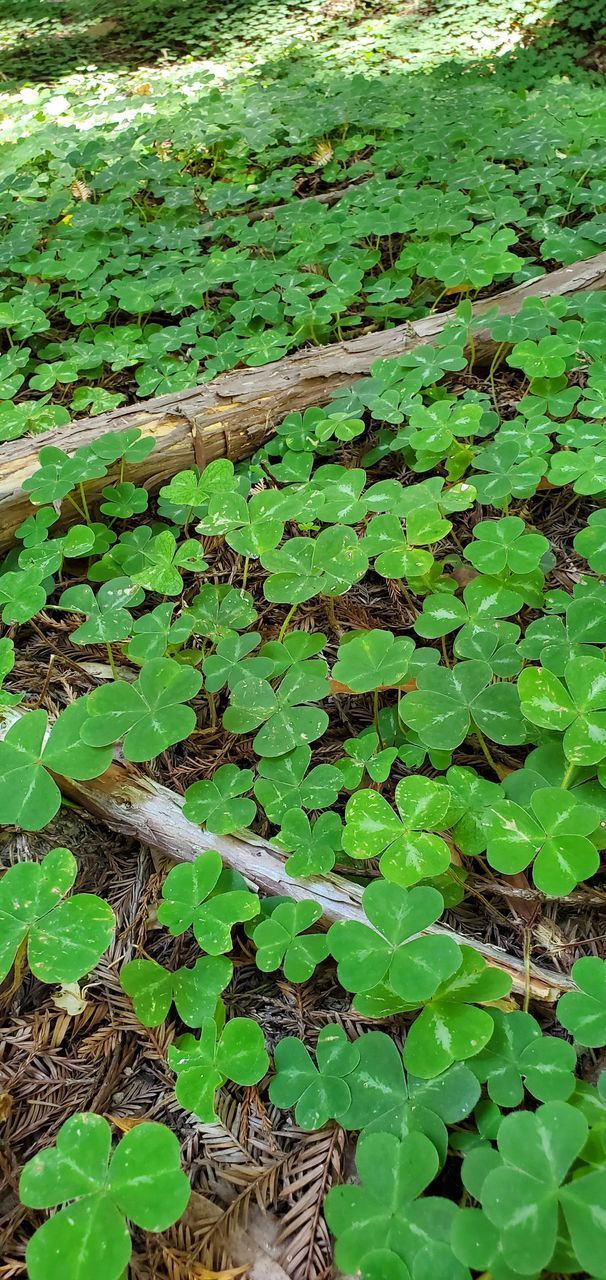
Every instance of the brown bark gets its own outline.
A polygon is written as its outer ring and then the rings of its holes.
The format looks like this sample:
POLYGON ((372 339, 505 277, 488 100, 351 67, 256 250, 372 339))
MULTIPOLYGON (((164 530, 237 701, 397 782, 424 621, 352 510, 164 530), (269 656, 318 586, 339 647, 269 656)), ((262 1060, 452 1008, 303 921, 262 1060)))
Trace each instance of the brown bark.
MULTIPOLYGON (((21 486, 37 467, 39 448, 50 443, 71 453, 108 431, 137 426, 156 439, 156 449, 144 463, 129 469, 129 478, 155 491, 179 470, 224 456, 237 460, 250 454, 270 436, 276 424, 289 412, 327 403, 336 390, 367 374, 375 359, 395 357, 434 340, 454 313, 450 311, 322 348, 306 348, 276 363, 226 374, 201 387, 122 408, 94 418, 78 420, 61 429, 5 444, 0 449, 0 549, 10 545, 16 528, 32 509, 21 486)), ((602 288, 606 283, 606 252, 474 304, 477 318, 495 305, 502 314, 516 314, 526 297, 544 297, 602 288)), ((481 354, 492 349, 488 333, 484 330, 476 335, 476 348, 481 354)), ((93 495, 103 487, 103 482, 89 487, 93 495)))

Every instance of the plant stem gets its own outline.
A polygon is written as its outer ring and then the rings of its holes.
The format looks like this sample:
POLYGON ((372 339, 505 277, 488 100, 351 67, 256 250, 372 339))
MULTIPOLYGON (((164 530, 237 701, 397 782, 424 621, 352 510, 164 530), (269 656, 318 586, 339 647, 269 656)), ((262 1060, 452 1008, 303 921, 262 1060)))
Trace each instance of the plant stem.
POLYGON ((67 500, 74 508, 79 515, 85 520, 85 514, 81 507, 75 500, 72 495, 67 495, 67 500))
POLYGON ((278 642, 281 643, 287 631, 290 622, 295 613, 298 606, 296 604, 292 605, 285 618, 279 632, 278 638, 278 642))
POLYGON ((481 749, 485 757, 500 782, 501 779, 498 768, 490 752, 483 734, 475 722, 473 722, 473 728, 481 749))
POLYGON ((118 675, 113 654, 110 642, 106 641, 106 647, 109 663, 112 673, 114 680, 118 679, 118 675))
POLYGON ((242 587, 241 589, 243 593, 246 588, 249 566, 250 557, 247 554, 244 561, 244 564, 242 578, 242 587))
POLYGON ((84 485, 81 481, 79 484, 79 490, 81 498, 86 523, 90 526, 91 520, 85 493, 84 485))
POLYGON ((379 691, 374 689, 373 696, 373 719, 374 727, 378 737, 381 749, 384 749, 384 742, 381 735, 379 717, 379 691))

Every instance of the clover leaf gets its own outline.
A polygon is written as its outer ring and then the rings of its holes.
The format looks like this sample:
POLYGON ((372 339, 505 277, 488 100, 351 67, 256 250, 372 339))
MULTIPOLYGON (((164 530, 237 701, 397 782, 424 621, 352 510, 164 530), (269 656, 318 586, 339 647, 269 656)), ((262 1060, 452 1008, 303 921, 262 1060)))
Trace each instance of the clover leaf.
POLYGON ((276 757, 291 751, 303 742, 312 742, 323 734, 328 724, 328 715, 323 709, 302 705, 321 699, 327 695, 329 687, 325 676, 326 664, 317 660, 298 663, 285 674, 276 690, 265 680, 255 676, 246 676, 237 682, 231 692, 229 705, 223 716, 223 725, 230 732, 247 733, 261 726, 253 741, 254 750, 261 756, 276 757))
POLYGON ((181 1169, 178 1139, 163 1124, 141 1123, 124 1136, 111 1153, 111 1129, 105 1118, 87 1112, 73 1116, 59 1128, 55 1146, 39 1153, 24 1166, 19 1183, 20 1199, 29 1208, 42 1209, 70 1202, 35 1231, 28 1244, 26 1258, 30 1280, 76 1280, 97 1270, 107 1280, 120 1280, 131 1256, 131 1241, 126 1219, 146 1231, 163 1232, 183 1214, 190 1196, 189 1180, 181 1169))
POLYGON ((495 1008, 492 1012, 494 1031, 488 1045, 470 1061, 470 1067, 480 1082, 487 1084, 489 1097, 500 1107, 518 1107, 524 1098, 524 1083, 531 1094, 542 1102, 567 1100, 574 1091, 576 1058, 575 1050, 565 1040, 542 1034, 540 1026, 530 1014, 522 1011, 505 1014, 495 1008))
POLYGON ((498 802, 484 814, 488 861, 495 869, 512 875, 526 869, 534 859, 533 879, 539 889, 550 896, 565 896, 581 881, 587 879, 598 870, 600 859, 595 845, 589 838, 599 825, 599 815, 591 806, 581 803, 571 794, 558 788, 547 787, 534 790, 526 810, 508 799, 498 802))
POLYGON ((77 863, 67 848, 54 848, 39 862, 22 862, 9 867, 0 880, 0 981, 6 977, 20 948, 26 945, 29 967, 37 978, 45 983, 75 982, 95 967, 103 951, 110 945, 115 929, 115 916, 109 905, 94 894, 78 894, 67 897, 77 875, 77 863))
POLYGON ((198 1039, 189 1033, 180 1037, 168 1050, 168 1063, 177 1076, 175 1088, 177 1099, 182 1107, 194 1113, 204 1123, 211 1124, 216 1122, 215 1093, 228 1078, 241 1085, 252 1085, 258 1083, 268 1071, 269 1059, 265 1049, 263 1031, 253 1019, 236 1017, 229 1020, 219 1036, 214 1018, 208 1018, 202 1023, 198 1039))
POLYGON ((354 1043, 359 1055, 359 1061, 347 1079, 351 1100, 347 1110, 338 1116, 338 1122, 346 1129, 368 1132, 389 1132, 400 1138, 414 1129, 422 1132, 434 1143, 442 1164, 446 1157, 448 1138, 445 1125, 457 1123, 470 1114, 480 1095, 480 1085, 467 1066, 461 1063, 455 1064, 434 1080, 424 1081, 405 1076, 401 1051, 390 1037, 381 1031, 369 1031, 360 1036, 354 1043))
POLYGON ((606 757, 606 671, 602 659, 590 657, 579 657, 567 663, 564 673, 565 684, 547 669, 529 667, 522 671, 518 683, 522 713, 532 724, 563 734, 563 747, 566 758, 572 763, 579 765, 597 764, 606 757))
POLYGON ((375 558, 375 570, 380 576, 394 580, 404 578, 409 581, 424 577, 431 570, 434 560, 433 555, 417 545, 437 542, 448 534, 452 526, 450 522, 444 519, 435 505, 428 501, 425 506, 408 514, 404 533, 401 521, 395 514, 379 515, 368 523, 363 545, 369 556, 375 558))
POLYGON ((368 730, 355 738, 347 739, 343 745, 345 756, 336 763, 343 776, 344 784, 348 790, 355 790, 361 782, 366 772, 373 781, 384 782, 388 778, 393 764, 398 755, 398 747, 387 747, 379 750, 379 735, 373 730, 368 730))
POLYGON ((507 994, 511 985, 511 979, 500 970, 488 966, 480 955, 467 946, 461 946, 462 962, 456 973, 444 981, 413 1023, 407 1034, 404 1053, 404 1062, 407 1070, 423 1079, 431 1078, 446 1070, 452 1063, 470 1058, 479 1053, 489 1041, 494 1031, 494 1022, 490 1013, 477 1007, 477 1003, 490 1003, 507 994))
POLYGON ((423 603, 423 611, 415 623, 415 631, 424 638, 435 639, 461 628, 460 638, 473 639, 475 633, 496 621, 514 614, 522 607, 523 599, 519 592, 493 578, 478 577, 465 587, 462 600, 455 596, 441 592, 426 597, 423 603))
POLYGON ((464 555, 481 573, 498 576, 506 572, 520 574, 531 573, 539 564, 544 554, 549 548, 549 542, 543 535, 528 532, 524 522, 520 517, 508 516, 496 521, 481 521, 475 525, 473 532, 475 541, 471 543, 465 548, 464 555))
POLYGON ((219 767, 210 779, 194 783, 186 789, 183 810, 184 814, 190 821, 201 824, 214 834, 224 835, 249 826, 256 814, 256 806, 253 800, 244 798, 244 793, 250 791, 253 783, 253 774, 251 770, 241 769, 234 765, 228 764, 219 767))
POLYGON ((500 440, 495 438, 493 442, 479 449, 473 463, 473 482, 479 504, 501 506, 512 496, 527 500, 536 493, 541 479, 548 469, 548 460, 539 456, 528 456, 521 443, 512 438, 500 440))
POLYGON ((253 933, 253 940, 257 949, 255 960, 258 968, 264 972, 272 972, 281 966, 288 981, 299 983, 307 981, 313 974, 316 968, 329 954, 329 946, 327 936, 321 933, 305 933, 309 928, 322 917, 322 907, 312 899, 297 902, 291 901, 277 904, 269 915, 258 924, 253 933))
POLYGON ((37 831, 47 825, 59 810, 61 803, 61 791, 51 774, 59 774, 74 780, 85 780, 102 775, 112 761, 111 747, 96 748, 83 743, 82 727, 88 717, 86 699, 78 699, 60 714, 47 736, 48 716, 42 709, 28 712, 9 728, 0 744, 0 806, 4 822, 20 826, 27 831, 37 831))
POLYGON ((520 368, 530 378, 556 378, 566 370, 568 359, 574 348, 564 339, 557 334, 541 337, 537 342, 527 339, 516 344, 507 358, 507 363, 514 368, 520 368))
POLYGON ((155 535, 149 526, 141 526, 135 530, 122 535, 120 542, 105 556, 89 569, 89 577, 94 581, 104 581, 122 575, 128 576, 133 582, 149 591, 154 591, 167 596, 178 596, 184 588, 181 570, 198 573, 207 568, 200 542, 188 540, 178 545, 174 536, 170 530, 165 529, 155 535))
POLYGON ((128 645, 127 652, 129 659, 141 666, 152 659, 163 658, 171 645, 179 646, 187 640, 190 634, 190 628, 184 612, 173 621, 174 604, 164 602, 132 622, 132 637, 128 645))
POLYGON ((209 583, 203 585, 184 615, 190 620, 192 633, 210 639, 215 645, 234 631, 242 631, 255 622, 257 616, 250 593, 243 591, 239 591, 225 584, 217 586, 209 583))
POLYGON ((400 705, 400 717, 411 728, 426 747, 452 750, 463 742, 474 725, 491 740, 506 745, 516 745, 526 740, 526 731, 521 714, 517 686, 503 681, 493 683, 490 664, 476 659, 459 663, 452 669, 426 667, 416 676, 417 690, 406 694, 400 705))
POLYGON ((451 766, 445 776, 451 795, 451 809, 448 816, 453 840, 462 853, 473 856, 483 852, 486 847, 486 835, 483 820, 484 812, 503 797, 499 786, 484 779, 473 769, 462 766, 451 766))
POLYGON ((338 659, 333 668, 332 677, 358 694, 384 687, 397 686, 404 680, 415 644, 407 637, 394 638, 393 632, 375 629, 341 640, 338 651, 338 659))
POLYGON ((206 515, 197 526, 198 533, 208 536, 223 535, 228 545, 240 555, 256 558, 274 549, 282 539, 285 524, 288 514, 284 492, 273 489, 255 493, 248 501, 236 492, 217 494, 211 497, 206 515))
POLYGON ((274 664, 271 658, 257 656, 248 660, 249 656, 259 645, 262 636, 257 632, 249 632, 244 635, 232 633, 218 641, 215 654, 211 655, 205 660, 203 668, 206 688, 212 692, 217 692, 227 685, 231 691, 239 680, 248 676, 255 676, 263 679, 274 675, 274 664))
POLYGON ((271 822, 280 822, 289 809, 322 809, 330 807, 334 803, 343 784, 341 771, 332 765, 318 765, 308 771, 311 758, 311 749, 306 745, 302 745, 276 758, 262 758, 259 763, 258 774, 254 787, 254 794, 271 822))
POLYGON ((96 597, 90 587, 86 584, 70 587, 60 597, 61 607, 72 612, 85 614, 86 620, 72 632, 71 639, 82 644, 110 643, 126 640, 131 634, 133 621, 127 607, 139 605, 144 597, 144 591, 126 578, 116 578, 100 587, 96 597))
POLYGON ((210 849, 191 863, 181 864, 171 869, 163 885, 162 901, 157 910, 158 919, 174 936, 178 936, 191 927, 201 948, 214 957, 231 949, 231 930, 236 923, 252 919, 259 911, 259 896, 240 888, 221 891, 222 862, 219 854, 210 849))
POLYGON ((336 1118, 349 1107, 351 1096, 347 1080, 359 1062, 359 1054, 355 1044, 350 1043, 340 1026, 323 1026, 318 1039, 316 1049, 317 1068, 303 1043, 292 1036, 279 1040, 274 1053, 275 1074, 269 1085, 269 1096, 274 1105, 281 1108, 295 1107, 295 1118, 298 1125, 307 1130, 322 1128, 330 1118, 336 1118))
POLYGON ((120 680, 98 687, 87 698, 88 718, 82 728, 82 739, 88 746, 103 747, 123 739, 123 749, 126 759, 137 762, 152 759, 162 751, 188 737, 195 727, 196 715, 192 708, 183 704, 199 691, 202 681, 200 673, 188 666, 182 666, 173 660, 161 658, 147 662, 134 682, 120 680))
POLYGON ((568 1229, 574 1254, 581 1270, 595 1276, 604 1276, 603 1231, 600 1219, 606 1185, 606 1174, 603 1170, 569 1176, 586 1142, 588 1129, 587 1120, 577 1109, 565 1102, 547 1102, 534 1113, 528 1111, 513 1113, 502 1121, 498 1135, 500 1162, 487 1173, 480 1190, 481 1206, 489 1220, 499 1229, 506 1258, 513 1271, 525 1275, 549 1266, 556 1246, 560 1210, 568 1229))
POLYGON ((270 573, 264 583, 264 593, 267 600, 276 603, 300 604, 319 594, 336 596, 344 593, 365 574, 368 564, 368 555, 351 527, 337 525, 323 530, 316 538, 291 538, 279 549, 267 551, 261 558, 262 565, 270 573))
POLYGON ((302 809, 292 808, 284 812, 281 817, 281 827, 275 838, 275 842, 282 848, 291 853, 285 864, 285 870, 290 876, 302 878, 325 874, 334 867, 337 851, 341 848, 342 824, 339 815, 333 812, 321 814, 312 824, 302 809))
POLYGON ((3 686, 6 678, 14 668, 15 664, 15 652, 14 641, 8 637, 0 638, 0 708, 5 707, 5 708, 18 705, 23 700, 23 694, 19 693, 12 693, 6 690, 3 686))
POLYGON ((202 473, 192 469, 183 470, 175 474, 168 485, 161 488, 160 493, 161 500, 179 508, 185 508, 190 515, 205 512, 209 501, 214 495, 228 492, 234 486, 234 465, 229 459, 216 459, 206 467, 202 473))
POLYGON ((565 993, 558 1002, 557 1013, 559 1022, 574 1038, 577 1043, 584 1047, 599 1048, 606 1045, 606 962, 599 957, 587 956, 576 961, 572 969, 572 977, 579 990, 565 993))
POLYGON ((0 604, 2 620, 7 625, 14 623, 22 624, 30 620, 44 607, 47 597, 47 591, 41 580, 45 575, 43 570, 33 566, 19 571, 4 572, 0 576, 0 604))
POLYGON ((441 828, 450 805, 450 792, 444 784, 420 776, 405 778, 396 785, 395 794, 399 817, 384 797, 375 791, 361 790, 348 800, 346 808, 346 823, 343 835, 343 848, 353 859, 380 857, 381 872, 387 879, 407 888, 421 879, 440 874, 450 865, 450 851, 444 840, 433 832, 441 828))
MULTIPOLYGON (((417 1199, 436 1176, 439 1166, 438 1155, 431 1141, 422 1133, 413 1131, 400 1139, 388 1133, 367 1134, 357 1142, 356 1163, 361 1185, 348 1185, 331 1188, 325 1202, 325 1214, 330 1229, 336 1238, 335 1259, 340 1270, 350 1273, 359 1272, 378 1250, 387 1248, 404 1262, 417 1253, 419 1241, 415 1239, 417 1223, 417 1199)), ((436 1201, 431 1197, 425 1208, 435 1213, 436 1201)))
POLYGON ((198 958, 192 968, 183 967, 171 973, 152 959, 135 959, 124 964, 120 971, 120 981, 124 990, 132 999, 136 1015, 145 1026, 152 1027, 160 1025, 166 1018, 173 1002, 181 1019, 190 1027, 199 1027, 206 1019, 214 1017, 219 997, 231 980, 234 966, 223 956, 203 956, 198 958))
POLYGON ((345 990, 365 992, 386 981, 395 992, 408 1002, 428 1000, 444 980, 456 972, 461 962, 460 948, 451 938, 436 936, 423 936, 424 931, 441 916, 444 905, 441 894, 431 887, 418 886, 409 890, 383 880, 375 880, 365 889, 362 898, 363 911, 373 927, 354 921, 341 921, 332 925, 328 937, 331 953, 338 963, 337 976, 345 990))
POLYGON ((575 551, 588 561, 591 568, 595 573, 602 574, 606 571, 606 511, 603 507, 589 515, 586 527, 579 532, 574 539, 573 544, 575 551))

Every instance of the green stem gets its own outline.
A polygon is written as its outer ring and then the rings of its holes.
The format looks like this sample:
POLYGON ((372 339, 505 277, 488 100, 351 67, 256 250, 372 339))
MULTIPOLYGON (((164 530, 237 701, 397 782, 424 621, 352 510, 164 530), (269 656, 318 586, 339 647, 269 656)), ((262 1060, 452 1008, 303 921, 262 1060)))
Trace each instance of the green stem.
POLYGON ((481 749, 485 757, 500 782, 501 778, 496 764, 490 752, 483 734, 475 722, 473 722, 473 728, 481 749))
POLYGON ((107 640, 106 647, 108 658, 109 663, 112 673, 114 680, 118 679, 118 675, 112 650, 110 643, 107 640))
POLYGON ((243 573, 242 578, 242 591, 244 592, 246 588, 249 566, 250 558, 247 554, 244 561, 243 573))
POLYGON ((91 522, 90 514, 87 502, 84 487, 84 485, 81 481, 79 484, 79 490, 81 498, 86 523, 90 526, 91 522))
POLYGON ((294 603, 291 607, 286 616, 280 629, 278 637, 278 642, 281 643, 287 631, 289 624, 295 613, 298 606, 294 603))
POLYGON ((381 749, 385 748, 380 729, 379 714, 379 691, 375 690, 373 693, 373 719, 374 727, 378 737, 381 749))
POLYGON ((72 495, 67 495, 67 500, 74 508, 78 514, 82 519, 86 518, 84 512, 80 506, 73 497, 72 495))

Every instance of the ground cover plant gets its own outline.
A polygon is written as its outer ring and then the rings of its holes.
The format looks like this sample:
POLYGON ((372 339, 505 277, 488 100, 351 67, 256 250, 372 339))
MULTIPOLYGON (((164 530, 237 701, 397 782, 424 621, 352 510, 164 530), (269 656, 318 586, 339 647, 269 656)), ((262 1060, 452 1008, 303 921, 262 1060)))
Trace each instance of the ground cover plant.
MULTIPOLYGON (((492 321, 496 353, 489 370, 476 359, 467 302, 430 351, 382 362, 324 409, 290 414, 263 449, 236 465, 224 459, 174 476, 143 511, 128 466, 148 445, 135 429, 110 434, 68 456, 48 447, 27 486, 32 508, 0 573, 4 639, 0 807, 26 838, 56 820, 62 797, 56 779, 107 778, 112 757, 182 792, 186 819, 210 832, 208 851, 156 877, 154 943, 134 949, 114 979, 138 1036, 156 1036, 155 1051, 186 1121, 216 1135, 225 1098, 234 1089, 334 1152, 355 1139, 357 1176, 346 1180, 340 1162, 324 1168, 321 1197, 338 1267, 371 1280, 575 1275, 606 1276, 601 1208, 606 1187, 605 963, 594 924, 578 932, 574 914, 603 899, 601 862, 606 818, 606 594, 600 577, 605 293, 526 303, 517 317, 492 321), (262 896, 224 861, 222 839, 244 831, 282 848, 288 873, 302 882, 334 870, 362 887, 361 916, 321 928, 322 909, 311 891, 299 901, 262 896), (296 1002, 327 979, 338 993, 310 1037, 263 1024, 239 975, 293 992, 296 1002), (542 949, 573 981, 555 1008, 531 1002, 530 965, 542 949), (509 974, 482 952, 496 919, 509 952, 526 961, 527 983, 516 999, 509 974), (86 483, 102 479, 105 496, 95 510, 86 483)), ((26 1161, 19 1188, 24 1209, 63 1208, 27 1234, 29 1275, 77 1277, 102 1248, 106 1276, 120 1279, 142 1232, 163 1234, 183 1212, 188 1194, 173 1135, 150 1115, 113 1145, 109 1123, 91 1107, 62 1124, 54 1145, 26 1161), (141 1177, 152 1160, 156 1179, 141 1177)), ((11 994, 33 979, 76 993, 112 942, 115 918, 102 898, 70 891, 77 867, 70 852, 57 847, 41 862, 18 859, 0 882, 0 907, 7 937, 3 967, 11 994)), ((308 1252, 292 1274, 319 1275, 330 1264, 328 1234, 321 1255, 308 1252)), ((227 1257, 202 1233, 203 1266, 227 1257)))
MULTIPOLYGON (((324 39, 317 44, 317 63, 302 54, 237 77, 232 60, 220 75, 213 63, 128 73, 98 67, 34 72, 25 86, 5 85, 0 122, 2 249, 0 323, 7 336, 0 357, 0 440, 9 440, 156 394, 177 393, 235 367, 264 365, 308 343, 322 344, 404 322, 468 296, 476 297, 598 252, 604 245, 604 96, 574 49, 524 68, 525 36, 537 24, 545 36, 558 30, 559 10, 541 3, 528 7, 506 1, 502 20, 518 51, 511 64, 502 48, 486 71, 482 15, 467 3, 430 13, 418 57, 389 61, 389 35, 383 32, 370 59, 362 56, 358 12, 336 15, 354 37, 361 61, 352 60, 352 39, 331 62, 324 39), (452 64, 466 23, 471 41, 466 60, 452 64), (565 72, 565 82, 541 80, 565 72)), ((39 6, 40 38, 28 16, 17 56, 67 51, 66 20, 52 3, 39 6)), ((166 50, 166 28, 134 6, 131 24, 148 44, 150 23, 166 50)), ((407 50, 420 20, 416 9, 405 20, 386 14, 407 50)), ((15 17, 8 14, 6 75, 13 75, 15 17)), ((575 32, 600 38, 598 18, 583 13, 575 32)), ((71 9, 75 32, 88 22, 87 5, 78 3, 71 9)), ((109 504, 128 500, 120 493, 108 496, 109 504)))

